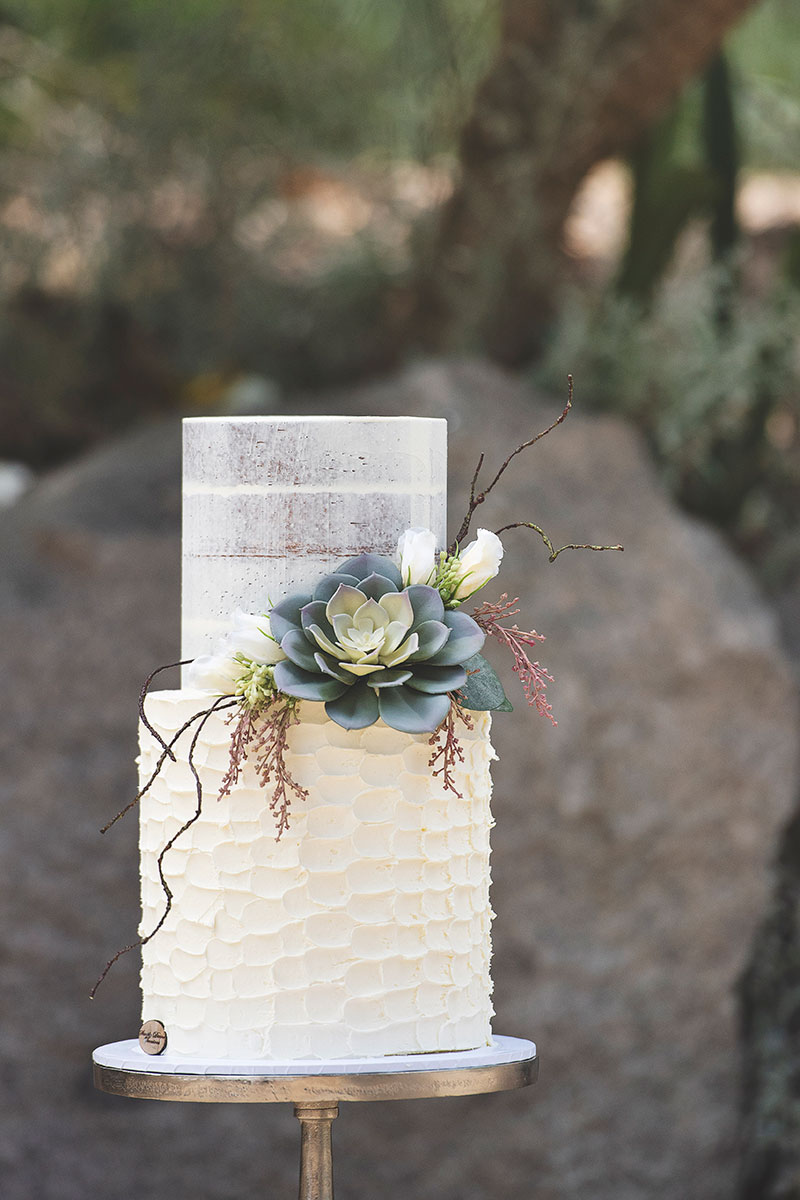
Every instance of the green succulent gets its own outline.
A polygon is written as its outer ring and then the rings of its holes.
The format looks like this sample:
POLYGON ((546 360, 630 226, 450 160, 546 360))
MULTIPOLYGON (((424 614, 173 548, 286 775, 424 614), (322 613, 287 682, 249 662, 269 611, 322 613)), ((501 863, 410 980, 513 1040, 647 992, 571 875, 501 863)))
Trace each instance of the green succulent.
POLYGON ((381 719, 392 728, 411 733, 433 732, 447 716, 451 701, 449 693, 467 684, 466 662, 479 652, 486 636, 473 619, 458 611, 447 611, 436 588, 420 584, 403 588, 400 572, 389 558, 365 553, 349 560, 319 583, 311 594, 293 595, 277 604, 270 613, 271 630, 287 658, 274 666, 275 685, 283 693, 307 700, 324 701, 328 717, 346 729, 361 729, 381 719))

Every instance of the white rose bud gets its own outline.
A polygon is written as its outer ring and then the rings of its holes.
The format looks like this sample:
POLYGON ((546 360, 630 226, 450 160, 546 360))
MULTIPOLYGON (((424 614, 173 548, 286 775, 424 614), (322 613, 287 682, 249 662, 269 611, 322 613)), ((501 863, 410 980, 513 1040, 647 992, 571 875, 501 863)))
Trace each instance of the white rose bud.
POLYGON ((237 654, 260 665, 271 665, 287 657, 272 636, 268 617, 258 614, 249 614, 237 609, 233 616, 231 631, 218 641, 215 653, 198 657, 187 667, 186 678, 187 687, 222 695, 235 695, 236 683, 244 669, 242 662, 237 659, 237 654))
POLYGON ((243 670, 242 664, 226 654, 214 654, 197 657, 187 668, 185 679, 187 688, 194 689, 219 695, 235 695, 236 682, 243 670))
POLYGON ((269 618, 264 615, 246 613, 238 609, 233 616, 233 628, 225 637, 219 648, 222 653, 232 658, 239 654, 259 664, 273 665, 286 657, 279 644, 271 635, 269 618))
POLYGON ((408 586, 415 584, 429 584, 434 576, 436 565, 436 536, 431 530, 419 528, 413 528, 405 531, 399 538, 396 558, 400 569, 403 585, 408 586))
POLYGON ((503 546, 498 536, 492 532, 485 529, 478 529, 476 540, 470 543, 460 555, 456 569, 459 582, 453 598, 463 602, 497 575, 503 555, 503 546))

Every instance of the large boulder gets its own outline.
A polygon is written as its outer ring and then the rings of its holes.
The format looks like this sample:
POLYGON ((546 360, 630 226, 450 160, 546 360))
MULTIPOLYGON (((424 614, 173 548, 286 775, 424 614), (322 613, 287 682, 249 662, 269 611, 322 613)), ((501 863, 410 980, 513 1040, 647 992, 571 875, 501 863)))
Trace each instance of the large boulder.
MULTIPOLYGON (((573 413, 560 429, 515 459, 475 522, 493 529, 515 520, 536 521, 559 543, 622 541, 625 554, 570 551, 551 565, 537 534, 511 532, 499 588, 522 597, 519 623, 548 635, 540 656, 556 677, 550 689, 559 727, 526 710, 506 663, 504 674, 516 713, 498 716, 494 850, 496 1030, 538 1040, 542 1079, 533 1091, 464 1099, 344 1106, 335 1131, 338 1185, 350 1197, 415 1195, 420 1200, 588 1196, 595 1200, 719 1200, 732 1194, 738 1081, 734 987, 767 892, 768 864, 794 790, 797 741, 795 692, 770 615, 745 571, 711 531, 677 513, 664 496, 641 444, 625 424, 573 413)), ((137 688, 151 667, 178 657, 178 454, 176 429, 160 426, 103 451, 48 479, 0 519, 0 656, 5 686, 3 888, 6 1120, 1 1142, 7 1200, 101 1195, 107 1200, 206 1197, 293 1192, 297 1166, 296 1132, 289 1108, 133 1103, 92 1092, 88 1062, 93 1045, 136 1035, 138 995, 134 955, 121 960, 92 1004, 87 993, 108 955, 135 935, 137 899, 136 828, 130 818, 101 839, 96 830, 132 793, 137 688)), ((423 364, 381 385, 312 399, 306 410, 441 415, 450 419, 452 530, 460 524, 474 462, 483 451, 490 474, 513 448, 557 416, 562 400, 537 398, 523 383, 478 363, 423 364)))

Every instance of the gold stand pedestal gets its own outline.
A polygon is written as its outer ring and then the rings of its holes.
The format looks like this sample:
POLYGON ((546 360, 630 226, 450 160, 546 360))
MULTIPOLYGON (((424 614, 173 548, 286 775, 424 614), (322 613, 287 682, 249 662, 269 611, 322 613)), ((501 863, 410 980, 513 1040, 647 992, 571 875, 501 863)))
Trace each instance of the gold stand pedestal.
POLYGON ((371 1060, 343 1060, 325 1063, 204 1064, 173 1058, 147 1057, 134 1042, 117 1043, 99 1048, 93 1055, 94 1083, 99 1090, 123 1097, 188 1102, 291 1102, 301 1126, 300 1183, 299 1200, 333 1200, 331 1126, 338 1113, 338 1102, 350 1102, 474 1095, 520 1088, 533 1084, 538 1077, 538 1058, 534 1042, 498 1036, 489 1048, 459 1053, 414 1055, 371 1060))

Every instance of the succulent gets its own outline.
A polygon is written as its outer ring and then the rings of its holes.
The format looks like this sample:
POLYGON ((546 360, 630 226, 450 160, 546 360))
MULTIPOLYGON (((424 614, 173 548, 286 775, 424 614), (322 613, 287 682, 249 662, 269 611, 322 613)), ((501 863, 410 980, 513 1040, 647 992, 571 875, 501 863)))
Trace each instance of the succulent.
POLYGON ((293 595, 277 604, 270 613, 271 630, 287 658, 274 666, 275 684, 281 692, 306 700, 325 701, 327 716, 346 729, 366 728, 380 718, 391 727, 409 733, 433 732, 446 717, 451 704, 450 693, 468 681, 464 663, 481 649, 486 635, 471 617, 458 611, 446 611, 438 590, 420 583, 403 588, 400 571, 390 559, 369 553, 350 559, 319 582, 312 594, 293 595))

